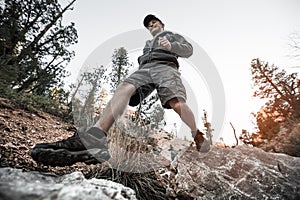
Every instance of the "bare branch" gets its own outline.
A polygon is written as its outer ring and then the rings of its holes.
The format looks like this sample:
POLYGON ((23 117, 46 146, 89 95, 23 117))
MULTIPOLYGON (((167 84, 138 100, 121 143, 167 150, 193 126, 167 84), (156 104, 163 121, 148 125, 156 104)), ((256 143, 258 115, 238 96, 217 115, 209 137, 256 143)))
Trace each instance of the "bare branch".
POLYGON ((236 131, 232 123, 230 121, 231 128, 232 126, 233 131, 236 141, 236 147, 238 144, 238 139, 236 133, 236 131))

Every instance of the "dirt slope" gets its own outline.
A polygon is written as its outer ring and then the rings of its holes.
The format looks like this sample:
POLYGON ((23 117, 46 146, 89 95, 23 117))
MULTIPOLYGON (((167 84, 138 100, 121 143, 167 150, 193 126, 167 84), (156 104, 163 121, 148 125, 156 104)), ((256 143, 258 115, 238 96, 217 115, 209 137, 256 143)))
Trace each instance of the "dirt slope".
POLYGON ((32 147, 37 143, 57 141, 73 135, 75 128, 70 124, 65 122, 54 116, 38 111, 27 111, 17 108, 7 99, 0 98, 0 167, 11 167, 24 169, 25 171, 34 170, 53 173, 60 175, 76 171, 80 171, 85 174, 95 167, 101 167, 101 164, 93 165, 87 165, 83 163, 77 163, 69 167, 51 167, 38 164, 30 157, 29 152, 32 147))

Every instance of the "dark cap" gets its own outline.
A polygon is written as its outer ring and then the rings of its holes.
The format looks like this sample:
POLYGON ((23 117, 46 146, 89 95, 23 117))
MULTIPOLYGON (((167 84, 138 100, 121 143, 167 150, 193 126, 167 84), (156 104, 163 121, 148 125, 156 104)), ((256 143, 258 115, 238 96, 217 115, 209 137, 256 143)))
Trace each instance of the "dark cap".
POLYGON ((155 16, 151 14, 147 15, 144 19, 143 23, 146 28, 148 28, 148 25, 151 20, 156 20, 160 22, 160 23, 164 25, 160 19, 159 19, 155 16))

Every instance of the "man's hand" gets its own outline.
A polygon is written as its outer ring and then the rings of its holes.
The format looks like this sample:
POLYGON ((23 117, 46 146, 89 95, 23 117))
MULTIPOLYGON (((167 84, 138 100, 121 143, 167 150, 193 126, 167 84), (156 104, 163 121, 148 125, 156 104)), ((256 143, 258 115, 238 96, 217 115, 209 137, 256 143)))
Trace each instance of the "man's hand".
POLYGON ((158 40, 159 45, 164 47, 168 50, 170 51, 171 49, 171 44, 165 36, 163 37, 159 37, 159 42, 158 40))

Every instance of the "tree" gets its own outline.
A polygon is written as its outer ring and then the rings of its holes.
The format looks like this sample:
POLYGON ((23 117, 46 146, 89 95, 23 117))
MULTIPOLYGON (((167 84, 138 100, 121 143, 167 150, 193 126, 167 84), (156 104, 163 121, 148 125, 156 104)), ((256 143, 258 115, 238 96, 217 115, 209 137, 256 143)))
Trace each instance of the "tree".
POLYGON ((277 67, 263 62, 258 59, 253 59, 251 65, 251 69, 253 84, 253 88, 255 89, 254 96, 268 101, 264 105, 261 110, 257 112, 254 116, 256 119, 257 129, 257 133, 251 135, 246 131, 244 130, 240 138, 243 142, 247 144, 251 144, 258 147, 267 143, 273 139, 277 136, 280 130, 281 125, 285 120, 295 118, 299 118, 300 111, 299 107, 300 103, 299 95, 297 91, 297 73, 288 74, 285 70, 281 70, 277 67))
POLYGON ((251 65, 251 69, 253 84, 253 88, 255 89, 254 96, 259 98, 268 100, 264 107, 265 112, 275 113, 276 112, 283 117, 287 117, 292 115, 295 117, 299 117, 299 96, 297 93, 297 80, 296 82, 297 74, 295 73, 289 74, 284 70, 280 70, 277 66, 271 65, 263 62, 258 59, 253 59, 251 65))
POLYGON ((150 115, 149 117, 151 120, 150 125, 151 123, 154 128, 161 128, 166 125, 165 119, 164 118, 164 114, 165 114, 164 110, 160 104, 155 104, 153 107, 153 111, 150 115))
POLYGON ((141 123, 145 125, 149 125, 151 124, 154 128, 158 128, 165 125, 166 123, 164 119, 164 114, 165 114, 164 110, 160 104, 159 98, 157 93, 158 92, 154 91, 152 93, 141 102, 138 108, 137 115, 137 120, 141 123))
POLYGON ((76 0, 72 0, 65 8, 61 7, 57 0, 0 0, 0 69, 1 73, 0 78, 0 88, 9 87, 21 92, 29 92, 40 95, 49 94, 52 86, 59 86, 63 84, 63 79, 67 74, 66 70, 64 69, 66 65, 74 55, 73 51, 67 50, 71 45, 77 43, 77 33, 73 23, 66 26, 62 26, 62 16, 66 11, 71 9, 71 7, 76 0))
POLYGON ((99 114, 103 113, 104 110, 107 105, 108 92, 107 91, 105 88, 102 88, 99 95, 99 105, 97 111, 98 109, 99 114))
POLYGON ((85 130, 96 122, 98 116, 96 116, 95 105, 98 101, 97 97, 99 97, 98 93, 102 86, 105 80, 104 76, 106 69, 102 66, 101 66, 94 69, 90 72, 84 72, 81 76, 76 87, 72 96, 73 109, 73 113, 75 122, 81 130, 85 130))
POLYGON ((121 82, 128 74, 129 67, 133 66, 132 65, 129 61, 127 50, 123 47, 117 49, 115 49, 112 56, 112 70, 109 75, 110 79, 111 92, 113 93, 121 82))

